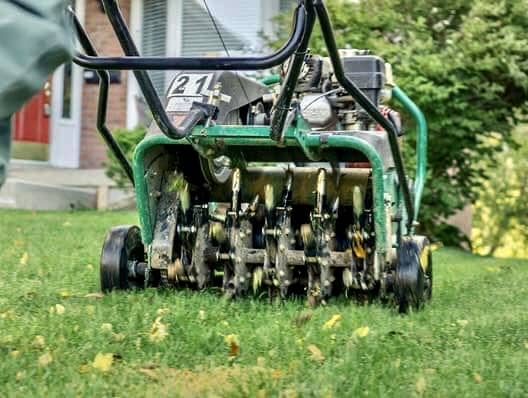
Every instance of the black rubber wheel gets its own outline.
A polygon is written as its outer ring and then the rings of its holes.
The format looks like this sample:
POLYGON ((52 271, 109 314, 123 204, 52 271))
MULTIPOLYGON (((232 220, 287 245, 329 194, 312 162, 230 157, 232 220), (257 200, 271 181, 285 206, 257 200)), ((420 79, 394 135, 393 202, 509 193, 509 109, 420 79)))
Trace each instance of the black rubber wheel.
POLYGON ((129 261, 143 262, 145 258, 144 247, 141 240, 140 229, 136 226, 119 226, 111 229, 107 235, 102 249, 100 261, 100 268, 101 290, 107 292, 114 290, 137 288, 143 287, 144 283, 144 279, 139 277, 135 278, 129 278, 129 261))
POLYGON ((398 250, 398 256, 394 281, 394 291, 397 304, 400 313, 407 313, 410 309, 419 310, 423 305, 425 301, 426 289, 426 280, 425 273, 422 267, 420 259, 421 251, 420 244, 415 240, 411 238, 404 238, 398 250))

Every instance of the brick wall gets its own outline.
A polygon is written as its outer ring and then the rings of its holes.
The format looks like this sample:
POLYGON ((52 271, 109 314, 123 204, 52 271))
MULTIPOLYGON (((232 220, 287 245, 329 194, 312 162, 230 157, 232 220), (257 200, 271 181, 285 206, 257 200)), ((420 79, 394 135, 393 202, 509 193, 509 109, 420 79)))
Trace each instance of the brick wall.
MULTIPOLYGON (((80 163, 80 168, 100 168, 106 160, 106 146, 96 130, 96 122, 98 91, 98 85, 90 85, 84 84, 82 98, 81 136, 80 163)), ((123 55, 119 44, 105 14, 101 10, 98 0, 86 0, 85 27, 99 53, 107 55, 123 55)), ((126 126, 126 105, 127 83, 127 72, 121 72, 121 84, 112 84, 110 88, 107 119, 107 124, 111 130, 126 126)), ((127 21, 129 20, 130 0, 120 0, 119 4, 127 21)))

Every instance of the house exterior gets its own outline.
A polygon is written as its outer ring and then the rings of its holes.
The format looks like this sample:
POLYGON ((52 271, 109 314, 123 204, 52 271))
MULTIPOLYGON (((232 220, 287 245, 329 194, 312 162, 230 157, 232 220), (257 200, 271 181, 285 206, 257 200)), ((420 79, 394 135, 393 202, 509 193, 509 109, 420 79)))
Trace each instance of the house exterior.
MULTIPOLYGON (((106 147, 96 131, 96 118, 98 86, 90 77, 90 72, 70 63, 61 67, 51 76, 43 89, 13 117, 13 158, 45 162, 52 166, 70 168, 101 168, 106 160, 106 147)), ((120 0, 119 3, 136 43, 144 55, 199 56, 225 55, 225 51, 206 10, 204 0, 120 0)), ((206 0, 231 55, 245 53, 265 53, 263 35, 273 35, 274 29, 273 17, 283 10, 293 5, 296 0, 206 0)), ((144 110, 139 89, 132 73, 120 71, 111 85, 107 121, 111 130, 122 127, 133 128, 143 119, 144 110)), ((123 55, 99 0, 72 0, 78 16, 88 32, 100 54, 109 55, 123 55)), ((175 72, 155 71, 150 73, 157 91, 161 96, 175 72)))

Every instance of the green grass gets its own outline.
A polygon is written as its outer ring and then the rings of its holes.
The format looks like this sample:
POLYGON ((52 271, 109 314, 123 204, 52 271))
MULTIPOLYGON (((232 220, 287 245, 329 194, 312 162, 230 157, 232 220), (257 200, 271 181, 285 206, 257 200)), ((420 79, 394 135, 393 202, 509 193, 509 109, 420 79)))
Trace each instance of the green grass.
POLYGON ((341 300, 309 311, 301 300, 281 304, 255 299, 227 302, 214 293, 148 290, 132 293, 114 293, 99 299, 84 296, 98 291, 98 256, 106 230, 113 225, 135 222, 135 213, 40 213, 0 211, 0 396, 281 396, 285 397, 342 396, 528 396, 528 262, 479 258, 459 251, 444 249, 434 253, 435 273, 434 299, 424 311, 403 317, 379 305, 361 306, 341 300), (160 342, 150 341, 151 328, 159 309, 164 309, 161 322, 167 326, 168 336, 160 342), (97 353, 113 353, 115 357, 108 372, 104 372, 92 366, 97 353), (230 359, 224 335, 238 335, 240 351, 235 359, 230 359), (324 330, 323 325, 336 313, 343 317, 336 327, 324 330), (307 347, 311 345, 319 347, 325 361, 315 360, 307 347), (369 333, 364 337, 354 336, 354 330, 368 325, 369 333), (309 314, 305 323, 296 322, 300 314, 309 314), (57 314, 56 304, 64 306, 64 313, 57 314), (51 356, 52 361, 46 365, 40 362, 51 356))

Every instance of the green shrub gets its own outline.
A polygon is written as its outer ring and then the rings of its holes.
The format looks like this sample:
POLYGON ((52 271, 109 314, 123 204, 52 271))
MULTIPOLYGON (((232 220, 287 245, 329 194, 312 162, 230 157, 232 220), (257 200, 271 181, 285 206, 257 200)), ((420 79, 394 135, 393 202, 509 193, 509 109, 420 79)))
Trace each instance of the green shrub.
MULTIPOLYGON (((138 126, 133 129, 118 129, 112 134, 117 142, 130 162, 132 162, 134 151, 138 143, 143 139, 146 134, 147 130, 144 126, 138 126)), ((131 185, 129 179, 114 155, 108 148, 107 152, 109 161, 105 164, 106 170, 106 175, 117 183, 118 187, 126 187, 131 185)))

